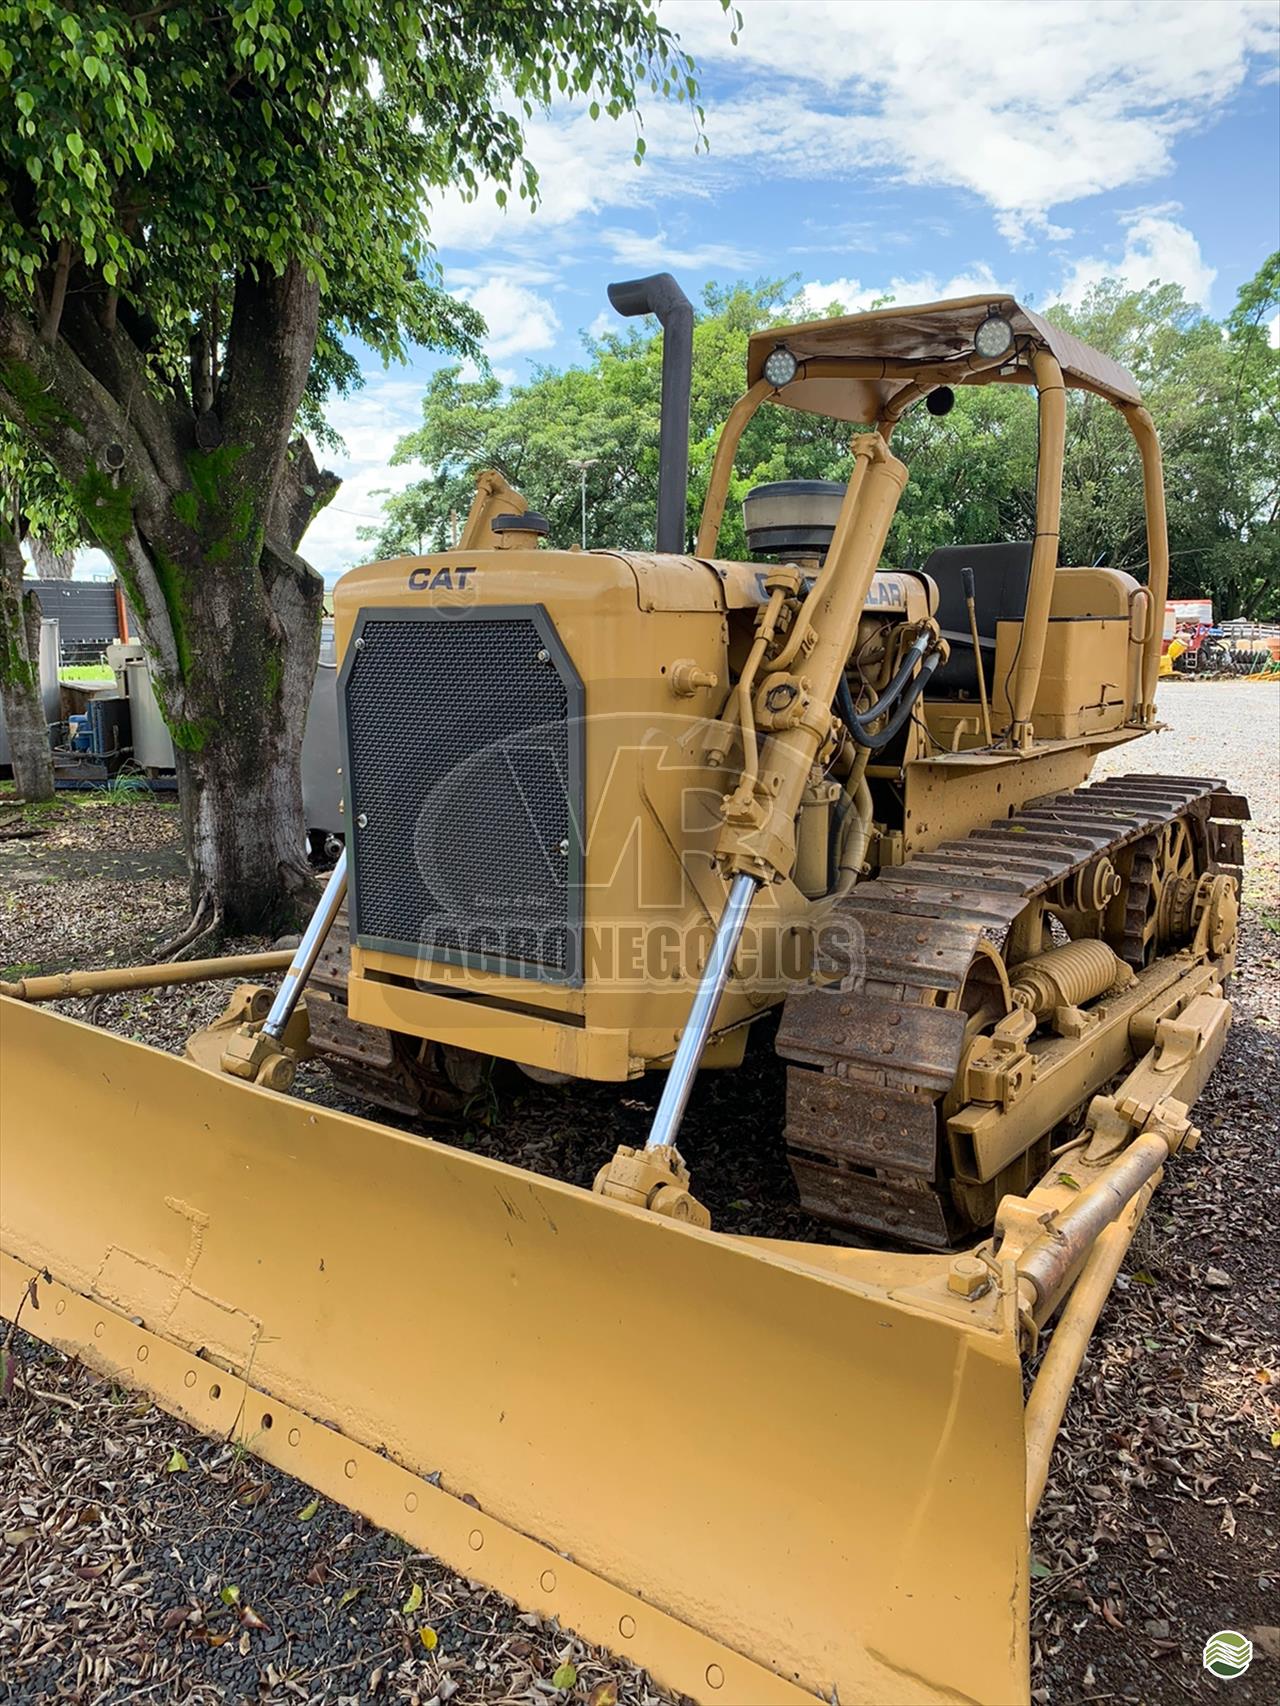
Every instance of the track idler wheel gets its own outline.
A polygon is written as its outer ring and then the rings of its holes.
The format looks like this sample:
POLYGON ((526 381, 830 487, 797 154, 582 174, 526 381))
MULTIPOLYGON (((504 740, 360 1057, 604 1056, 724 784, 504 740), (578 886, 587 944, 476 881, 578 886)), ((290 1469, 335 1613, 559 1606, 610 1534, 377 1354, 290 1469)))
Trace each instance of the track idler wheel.
POLYGON ((1238 930, 1239 908, 1236 880, 1230 875, 1206 873, 1197 886, 1190 909, 1190 928, 1199 937, 1202 931, 1205 945, 1212 956, 1217 958, 1234 948, 1238 930))

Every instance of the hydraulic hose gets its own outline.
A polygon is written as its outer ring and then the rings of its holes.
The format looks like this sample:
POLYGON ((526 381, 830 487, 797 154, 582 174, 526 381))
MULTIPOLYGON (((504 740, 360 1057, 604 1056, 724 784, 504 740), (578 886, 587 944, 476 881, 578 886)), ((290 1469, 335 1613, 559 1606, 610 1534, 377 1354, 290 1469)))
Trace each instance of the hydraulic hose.
POLYGON ((876 703, 865 713, 857 713, 846 677, 842 675, 837 688, 836 705, 838 712, 856 743, 873 751, 881 751, 898 734, 910 716, 918 699, 941 661, 941 652, 928 650, 934 643, 934 636, 926 630, 913 643, 897 672, 876 703), (887 715, 888 719, 884 727, 873 733, 868 726, 887 715), (912 680, 912 670, 921 662, 919 674, 912 680))

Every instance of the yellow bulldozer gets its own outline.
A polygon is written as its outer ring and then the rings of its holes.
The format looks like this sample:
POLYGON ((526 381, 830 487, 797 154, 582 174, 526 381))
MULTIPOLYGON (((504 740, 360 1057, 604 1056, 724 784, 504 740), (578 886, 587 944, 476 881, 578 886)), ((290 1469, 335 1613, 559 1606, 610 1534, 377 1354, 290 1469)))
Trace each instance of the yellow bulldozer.
POLYGON ((1099 757, 1151 730, 1169 568, 1160 454, 1151 419, 1128 372, 1012 299, 978 297, 774 328, 750 338, 746 391, 723 424, 694 547, 685 537, 692 309, 669 274, 611 287, 615 307, 664 326, 657 550, 563 549, 500 474, 484 473, 456 549, 355 569, 336 591, 345 850, 293 954, 27 979, 3 998, 2 1308, 36 1333, 546 1615, 646 1665, 662 1685, 703 1702, 1004 1703, 1027 1701, 1029 1533, 1072 1382, 1132 1236, 1171 1157, 1197 1140, 1190 1112, 1228 1032, 1245 802, 1220 779, 1129 775, 1081 787, 1099 757), (1040 424, 1032 539, 948 545, 911 570, 882 559, 908 471, 892 445, 908 407, 944 416, 961 385, 1031 386, 1040 424), (712 1225, 680 1127, 698 1072, 729 1071, 770 1038, 786 1065, 786 1126, 735 1131, 727 1147, 783 1147, 813 1238, 747 1236, 712 1225), (595 1079, 656 1104, 646 1138, 600 1154, 593 1190, 477 1155, 450 1141, 449 1116, 475 1095, 495 1059, 547 1085, 595 1079), (1068 389, 1118 408, 1141 455, 1148 579, 1057 560, 1068 389), (52 1014, 40 1002, 101 989, 282 968, 279 988, 247 982, 182 1060, 52 1014), (745 497, 749 562, 716 554, 738 444, 765 404, 848 422, 853 466, 847 484, 778 480, 745 497), (397 1111, 398 1128, 289 1094, 298 1061, 317 1053, 367 1103, 397 1111))

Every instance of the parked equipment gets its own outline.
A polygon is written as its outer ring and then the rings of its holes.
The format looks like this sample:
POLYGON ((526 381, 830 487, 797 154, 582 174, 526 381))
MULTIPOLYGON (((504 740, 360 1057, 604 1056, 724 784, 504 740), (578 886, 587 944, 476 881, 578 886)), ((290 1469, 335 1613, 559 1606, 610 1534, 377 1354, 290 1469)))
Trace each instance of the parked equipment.
MULTIPOLYGON (((60 786, 87 786, 113 777, 127 766, 133 775, 145 774, 153 787, 172 790, 176 786, 174 745, 160 708, 150 661, 143 642, 136 638, 108 643, 103 650, 104 668, 114 680, 66 683, 60 694, 73 708, 68 716, 60 707, 57 671, 57 621, 45 623, 53 634, 42 641, 42 660, 51 646, 49 720, 55 739, 54 762, 60 786)), ((320 860, 337 855, 344 829, 340 793, 333 619, 324 618, 317 671, 308 709, 302 753, 302 786, 304 813, 311 852, 320 860)), ((0 765, 8 759, 0 720, 0 765)))
MULTIPOLYGON (((1131 375, 1015 301, 974 298, 771 329, 750 339, 747 390, 722 430, 694 547, 680 550, 687 382, 663 384, 663 552, 556 549, 501 475, 483 473, 457 550, 353 570, 335 595, 347 850, 279 993, 246 985, 183 1062, 12 999, 3 1002, 3 1302, 11 1318, 31 1283, 41 1303, 22 1323, 485 1581, 648 1666, 664 1685, 704 1701, 1015 1702, 1028 1700, 1028 1526, 1088 1336, 1164 1168, 1198 1138, 1189 1112, 1226 1040, 1246 802, 1213 778, 1128 776, 1081 788, 1097 758, 1153 728, 1168 562, 1159 444, 1131 375), (907 469, 891 448, 903 410, 941 389, 995 382, 1034 387, 1040 416, 1034 538, 945 547, 912 574, 882 564, 907 469), (593 1192, 498 1162, 278 1093, 309 1051, 326 1056, 370 1101, 430 1115, 464 1103, 495 1056, 542 1078, 611 1080, 658 1102, 647 1143, 602 1153, 593 1192), (788 1084, 786 1130, 736 1132, 738 1144, 785 1143, 800 1200, 830 1238, 800 1241, 717 1232, 697 1192, 703 1158, 678 1146, 695 1073, 739 1064, 754 1020, 776 1008, 788 1084), (1066 388, 1110 402, 1134 432, 1143 471, 1150 578, 1057 563, 1066 388), (764 403, 833 417, 855 428, 846 486, 776 483, 747 499, 755 563, 716 556, 736 447, 764 403), (1023 1370, 1053 1316, 1057 1331, 1024 1405, 1023 1370)), ((610 293, 625 313, 662 312, 669 374, 687 376, 691 318, 667 274, 610 293)))
POLYGON ((337 850, 346 827, 342 812, 337 709, 337 663, 333 619, 323 618, 317 670, 309 705, 301 757, 303 802, 308 835, 313 856, 320 857, 337 850))

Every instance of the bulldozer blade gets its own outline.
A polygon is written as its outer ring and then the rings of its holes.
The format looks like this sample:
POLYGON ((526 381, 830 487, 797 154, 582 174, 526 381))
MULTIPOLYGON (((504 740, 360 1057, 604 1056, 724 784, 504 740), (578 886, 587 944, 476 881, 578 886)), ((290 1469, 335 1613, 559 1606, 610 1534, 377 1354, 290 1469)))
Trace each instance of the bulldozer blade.
POLYGON ((661 1684, 697 1699, 749 1706, 816 1698, 873 1706, 1026 1701, 1028 1560, 1021 1376, 1013 1317, 930 1309, 892 1282, 893 1259, 853 1250, 834 1256, 686 1227, 543 1177, 253 1086, 45 1011, 0 1001, 0 1305, 26 1328, 211 1434, 225 1436, 472 1577, 647 1667, 661 1684))

